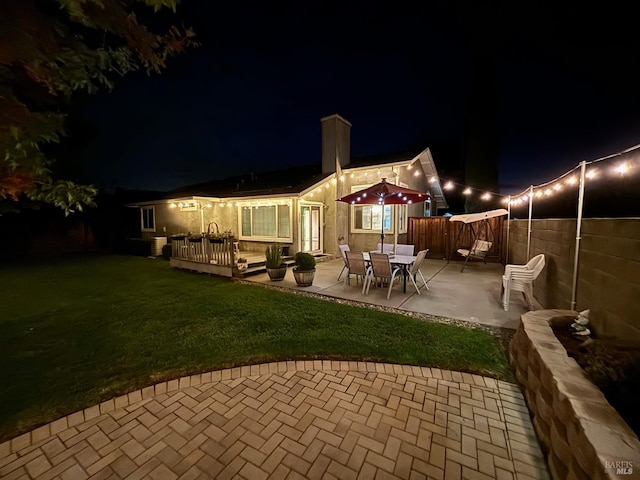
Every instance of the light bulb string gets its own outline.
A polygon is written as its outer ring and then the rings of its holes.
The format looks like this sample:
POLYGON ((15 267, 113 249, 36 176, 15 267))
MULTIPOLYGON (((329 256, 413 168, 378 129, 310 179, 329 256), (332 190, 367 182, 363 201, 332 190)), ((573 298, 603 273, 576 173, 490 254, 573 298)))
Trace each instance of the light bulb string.
MULTIPOLYGON (((555 178, 540 184, 533 185, 516 194, 505 194, 477 188, 437 175, 432 176, 430 182, 436 180, 440 183, 442 190, 450 190, 446 185, 453 185, 461 188, 465 190, 469 189, 476 192, 480 192, 505 199, 512 199, 524 197, 528 197, 532 188, 537 191, 550 187, 573 175, 580 169, 582 162, 555 178)), ((615 158, 640 149, 640 144, 638 144, 618 152, 595 159, 583 162, 587 165, 591 165, 615 158)))

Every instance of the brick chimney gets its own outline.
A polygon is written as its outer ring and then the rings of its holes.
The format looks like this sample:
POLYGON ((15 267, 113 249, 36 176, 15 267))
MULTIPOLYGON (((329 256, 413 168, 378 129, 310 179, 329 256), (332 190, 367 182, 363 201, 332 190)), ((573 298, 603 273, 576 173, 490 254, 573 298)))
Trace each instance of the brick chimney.
POLYGON ((321 119, 322 129, 322 173, 331 173, 336 172, 336 159, 342 169, 350 163, 350 136, 351 124, 338 114, 334 114, 321 119))

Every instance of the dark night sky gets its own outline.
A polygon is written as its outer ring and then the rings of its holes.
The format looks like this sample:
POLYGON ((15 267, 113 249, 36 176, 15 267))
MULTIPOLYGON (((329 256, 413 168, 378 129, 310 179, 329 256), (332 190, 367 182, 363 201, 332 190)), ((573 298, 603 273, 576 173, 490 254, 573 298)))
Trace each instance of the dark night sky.
POLYGON ((441 176, 458 174, 464 159, 466 110, 475 60, 488 58, 495 67, 496 106, 500 116, 495 133, 499 139, 500 187, 507 194, 553 178, 578 164, 640 143, 640 90, 637 85, 640 46, 630 12, 609 13, 580 4, 580 10, 531 3, 508 8, 495 2, 456 2, 454 6, 403 7, 403 2, 279 2, 277 8, 262 2, 237 1, 218 6, 208 0, 184 0, 178 9, 177 22, 194 27, 203 46, 169 61, 169 68, 160 75, 134 75, 116 80, 115 91, 78 103, 70 122, 77 163, 84 164, 89 179, 104 188, 172 189, 182 185, 234 175, 320 161, 320 118, 337 112, 352 123, 352 157, 392 152, 411 146, 431 147, 441 176))

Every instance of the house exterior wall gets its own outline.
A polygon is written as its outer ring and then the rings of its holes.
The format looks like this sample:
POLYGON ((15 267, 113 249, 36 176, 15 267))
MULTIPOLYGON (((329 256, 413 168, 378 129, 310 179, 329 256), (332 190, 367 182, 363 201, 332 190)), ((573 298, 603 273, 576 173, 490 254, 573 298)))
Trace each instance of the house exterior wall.
MULTIPOLYGON (((640 341, 640 219, 628 218, 610 219, 584 219, 582 223, 575 311, 590 309, 590 321, 597 335, 632 341, 640 341)), ((546 263, 545 268, 534 283, 534 295, 545 308, 571 308, 571 301, 576 233, 576 219, 541 219, 532 221, 530 257, 544 252, 546 263)), ((526 262, 528 220, 511 220, 510 225, 508 263, 522 264, 526 262)))
MULTIPOLYGON (((344 175, 344 180, 340 180, 336 198, 351 193, 352 187, 378 183, 382 178, 386 178, 390 183, 395 183, 396 174, 398 176, 398 183, 406 185, 412 189, 429 192, 429 183, 418 161, 411 168, 403 167, 394 167, 394 171, 388 166, 373 167, 365 170, 360 170, 344 175)), ((333 202, 340 204, 335 206, 336 212, 336 241, 334 255, 339 256, 338 244, 349 244, 352 251, 369 251, 375 249, 380 240, 380 232, 362 233, 351 232, 351 206, 340 202, 333 202)), ((407 217, 415 216, 420 217, 424 216, 424 203, 407 206, 407 217)), ((398 234, 398 243, 407 243, 407 233, 398 234)), ((385 234, 385 243, 394 243, 394 234, 385 234)))
MULTIPOLYGON (((292 201, 292 242, 280 242, 289 249, 289 255, 295 254, 300 248, 300 207, 302 203, 322 204, 323 244, 323 252, 339 256, 338 244, 349 243, 352 249, 367 251, 372 250, 380 240, 380 232, 362 233, 351 233, 351 206, 335 200, 351 192, 352 187, 356 186, 374 184, 385 178, 394 183, 396 175, 400 183, 413 189, 429 192, 429 182, 419 162, 415 162, 410 169, 405 166, 383 166, 364 169, 348 170, 339 181, 334 175, 304 193, 301 197, 292 201)), ((165 202, 154 205, 156 232, 142 232, 142 238, 147 241, 157 236, 169 236, 178 233, 200 233, 206 230, 211 221, 217 223, 220 232, 230 231, 239 239, 239 216, 237 202, 232 200, 232 206, 225 202, 211 199, 211 208, 193 211, 184 211, 165 202)), ((271 242, 240 240, 240 251, 263 252, 271 242)), ((407 217, 424 217, 424 204, 407 205, 407 217)), ((398 243, 407 243, 407 233, 398 234, 398 243)), ((387 234, 384 242, 394 242, 393 234, 387 234)), ((207 204, 207 199, 198 199, 201 205, 207 204)), ((214 224, 211 231, 216 231, 214 224)))
POLYGON ((170 236, 174 234, 183 233, 199 233, 201 228, 200 215, 198 211, 182 211, 178 208, 171 208, 169 204, 165 203, 155 204, 155 232, 142 232, 142 238, 148 240, 157 236, 165 236, 165 228, 166 230, 166 236, 170 236))

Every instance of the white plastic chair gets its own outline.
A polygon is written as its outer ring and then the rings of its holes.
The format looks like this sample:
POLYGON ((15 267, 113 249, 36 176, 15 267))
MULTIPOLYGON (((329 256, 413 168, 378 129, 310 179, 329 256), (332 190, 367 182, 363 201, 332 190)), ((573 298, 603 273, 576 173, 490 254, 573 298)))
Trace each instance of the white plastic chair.
POLYGON ((410 280, 414 286, 418 294, 420 294, 420 289, 416 282, 416 277, 419 276, 422 280, 423 283, 426 290, 429 290, 427 283, 420 269, 423 262, 429 249, 426 249, 419 252, 415 261, 412 265, 408 273, 410 280))
POLYGON ((371 271, 371 268, 366 263, 362 252, 353 252, 349 250, 345 251, 348 267, 347 275, 345 278, 343 285, 343 290, 345 289, 347 284, 350 284, 351 275, 356 275, 356 281, 359 277, 363 278, 362 294, 366 293, 367 281, 371 271))
POLYGON ((519 291, 523 293, 529 310, 533 310, 533 281, 539 276, 545 265, 545 254, 539 254, 531 259, 526 265, 514 265, 510 264, 506 265, 504 274, 502 278, 503 284, 503 306, 505 311, 508 311, 510 295, 512 291, 519 291))
POLYGON ((348 263, 346 255, 346 251, 350 251, 350 249, 349 245, 345 244, 343 245, 339 245, 339 249, 341 253, 344 263, 344 265, 336 281, 340 281, 341 276, 345 270, 348 270, 348 263))
POLYGON ((414 255, 414 245, 404 244, 397 244, 396 247, 395 254, 398 255, 405 255, 410 256, 414 255))
POLYGON ((368 293, 371 282, 375 276, 375 280, 388 280, 389 284, 387 298, 389 300, 394 281, 398 278, 398 274, 402 275, 402 270, 399 266, 392 267, 389 260, 389 256, 387 254, 383 254, 370 252, 371 271, 366 280, 364 293, 368 293))

